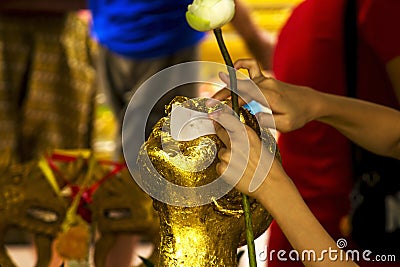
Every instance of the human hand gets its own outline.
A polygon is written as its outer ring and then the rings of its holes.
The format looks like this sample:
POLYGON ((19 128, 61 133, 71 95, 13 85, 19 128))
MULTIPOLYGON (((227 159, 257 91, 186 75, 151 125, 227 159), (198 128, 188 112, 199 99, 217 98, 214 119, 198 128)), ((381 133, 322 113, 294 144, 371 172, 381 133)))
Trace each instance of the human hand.
POLYGON ((234 184, 237 189, 247 195, 258 198, 263 194, 265 182, 269 173, 271 165, 276 166, 274 167, 275 173, 279 167, 283 173, 283 170, 279 163, 274 163, 275 156, 274 151, 270 152, 269 150, 260 139, 256 132, 246 125, 239 121, 230 108, 231 113, 224 110, 220 110, 209 114, 210 118, 214 120, 216 134, 225 145, 225 148, 221 148, 218 153, 219 162, 216 167, 217 173, 230 184, 234 184))
MULTIPOLYGON (((263 113, 258 113, 256 116, 262 126, 267 127, 274 127, 274 123, 277 130, 281 132, 289 132, 301 128, 307 123, 316 118, 319 111, 320 105, 319 97, 320 93, 308 87, 293 85, 279 81, 271 77, 265 77, 257 63, 254 59, 240 59, 234 63, 235 69, 247 69, 249 73, 251 80, 238 80, 239 105, 242 105, 254 100, 267 107, 272 110, 273 120, 271 114, 263 113), (254 82, 260 90, 255 90, 254 82)), ((216 93, 212 98, 219 100, 227 99, 230 96, 231 92, 228 88, 224 88, 216 93)), ((229 88, 229 76, 223 72, 219 74, 222 81, 226 83, 229 88)))

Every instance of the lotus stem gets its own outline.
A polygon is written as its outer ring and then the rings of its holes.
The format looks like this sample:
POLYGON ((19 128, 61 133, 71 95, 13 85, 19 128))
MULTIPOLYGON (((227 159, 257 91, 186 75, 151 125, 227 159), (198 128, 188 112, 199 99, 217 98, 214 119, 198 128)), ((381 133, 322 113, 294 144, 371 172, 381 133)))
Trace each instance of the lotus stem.
MULTIPOLYGON (((230 79, 230 86, 231 94, 232 108, 238 117, 239 115, 238 93, 237 84, 236 71, 234 67, 233 63, 222 36, 222 32, 221 27, 213 30, 215 36, 220 50, 226 65, 228 66, 228 71, 230 79)), ((255 248, 253 229, 252 224, 252 220, 250 210, 250 206, 248 196, 242 193, 242 202, 244 213, 247 247, 248 247, 249 267, 256 267, 257 265, 256 261, 255 248)))

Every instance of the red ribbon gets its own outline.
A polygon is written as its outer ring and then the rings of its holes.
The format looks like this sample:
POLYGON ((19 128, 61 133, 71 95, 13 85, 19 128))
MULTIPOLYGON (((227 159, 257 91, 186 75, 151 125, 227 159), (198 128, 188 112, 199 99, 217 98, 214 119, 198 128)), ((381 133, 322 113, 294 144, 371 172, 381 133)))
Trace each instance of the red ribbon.
MULTIPOLYGON (((83 219, 90 223, 91 223, 91 212, 88 206, 93 201, 92 197, 98 188, 108 179, 114 176, 122 171, 126 167, 126 163, 118 163, 113 161, 107 160, 99 160, 100 165, 104 165, 113 166, 113 169, 104 176, 89 187, 84 189, 80 201, 77 212, 81 215, 83 219)), ((76 156, 66 155, 58 153, 54 153, 47 157, 46 158, 48 163, 52 170, 56 172, 62 177, 61 169, 55 164, 55 161, 64 162, 73 162, 79 158, 76 156)), ((73 199, 79 193, 81 189, 79 185, 70 184, 66 179, 64 179, 67 183, 70 188, 72 193, 71 198, 73 199)))

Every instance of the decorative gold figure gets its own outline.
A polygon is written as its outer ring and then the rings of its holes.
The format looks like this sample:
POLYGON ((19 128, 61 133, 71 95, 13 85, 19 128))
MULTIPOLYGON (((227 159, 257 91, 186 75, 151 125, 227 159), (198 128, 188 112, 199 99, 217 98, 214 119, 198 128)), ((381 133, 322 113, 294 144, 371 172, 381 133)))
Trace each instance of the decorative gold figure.
POLYGON ((38 166, 37 161, 19 165, 13 165, 8 162, 0 166, 0 265, 3 267, 16 267, 5 250, 4 237, 10 226, 18 227, 29 231, 34 234, 34 239, 37 250, 37 267, 47 267, 51 258, 51 244, 54 237, 58 231, 65 214, 68 203, 58 196, 48 182, 43 178, 43 174, 38 166))
POLYGON ((158 217, 152 205, 152 201, 150 197, 140 189, 130 175, 129 171, 125 168, 121 173, 106 181, 97 191, 93 197, 93 202, 90 208, 92 211, 92 219, 97 222, 97 228, 100 233, 100 238, 96 241, 94 260, 96 267, 104 267, 108 253, 115 241, 116 234, 121 233, 128 233, 144 235, 155 243, 158 238, 158 232, 159 228, 158 217))
MULTIPOLYGON (((62 189, 69 184, 82 186, 82 181, 87 172, 87 159, 77 156, 74 161, 58 162, 52 162, 58 166, 58 171, 53 171, 54 178, 53 183, 46 177, 45 172, 37 161, 33 161, 23 164, 14 164, 7 160, 0 162, 0 267, 15 267, 5 248, 4 237, 10 227, 18 227, 34 234, 34 239, 37 252, 37 259, 36 267, 48 267, 52 254, 51 246, 53 241, 59 232, 71 198, 59 195, 62 189)), ((87 195, 91 201, 85 203, 87 211, 91 211, 91 223, 99 231, 99 238, 96 242, 94 260, 96 267, 104 267, 106 257, 115 240, 115 236, 119 233, 127 233, 147 235, 150 239, 158 239, 158 220, 157 215, 152 206, 152 200, 136 184, 125 167, 119 171, 111 174, 109 169, 97 162, 91 177, 89 186, 93 186, 97 182, 109 175, 98 187, 87 195)))
MULTIPOLYGON (((173 206, 154 200, 154 206, 160 216, 160 230, 161 240, 159 248, 159 254, 156 266, 160 267, 165 266, 199 267, 220 266, 237 266, 237 248, 245 244, 245 228, 242 207, 241 194, 234 188, 222 198, 208 205, 189 207, 173 206)), ((167 180, 177 185, 189 187, 196 187, 210 183, 218 177, 215 167, 217 158, 205 169, 198 171, 189 171, 191 166, 182 166, 173 159, 174 155, 169 156, 162 148, 168 146, 168 141, 175 142, 169 134, 162 129, 167 119, 163 118, 154 126, 152 134, 142 148, 139 160, 143 159, 143 153, 147 153, 155 169, 167 180)), ((204 140, 210 138, 219 149, 223 144, 215 135, 201 136, 193 141, 179 142, 179 148, 183 155, 198 162, 196 164, 202 164, 212 153, 207 152, 208 147, 197 149, 200 143, 208 141, 204 140)), ((268 212, 254 199, 250 199, 255 238, 262 234, 268 227, 272 220, 268 212)), ((241 120, 255 129, 260 133, 256 120, 247 110, 241 109, 241 120)), ((169 113, 173 103, 181 103, 188 100, 183 97, 176 97, 166 109, 169 113)), ((197 100, 191 103, 195 106, 205 106, 197 100)), ((166 187, 165 194, 171 193, 166 187)), ((273 136, 270 141, 275 146, 273 136)), ((144 172, 152 170, 145 167, 144 172)))

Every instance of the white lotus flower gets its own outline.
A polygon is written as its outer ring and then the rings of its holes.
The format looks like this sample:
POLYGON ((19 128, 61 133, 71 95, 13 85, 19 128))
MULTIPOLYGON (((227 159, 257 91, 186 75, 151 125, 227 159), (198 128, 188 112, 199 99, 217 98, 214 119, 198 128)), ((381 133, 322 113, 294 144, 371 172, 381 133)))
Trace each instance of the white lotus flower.
POLYGON ((234 0, 195 0, 192 4, 188 6, 188 10, 186 13, 186 18, 189 25, 194 29, 203 32, 219 28, 231 21, 234 15, 235 11, 235 5, 234 0))

